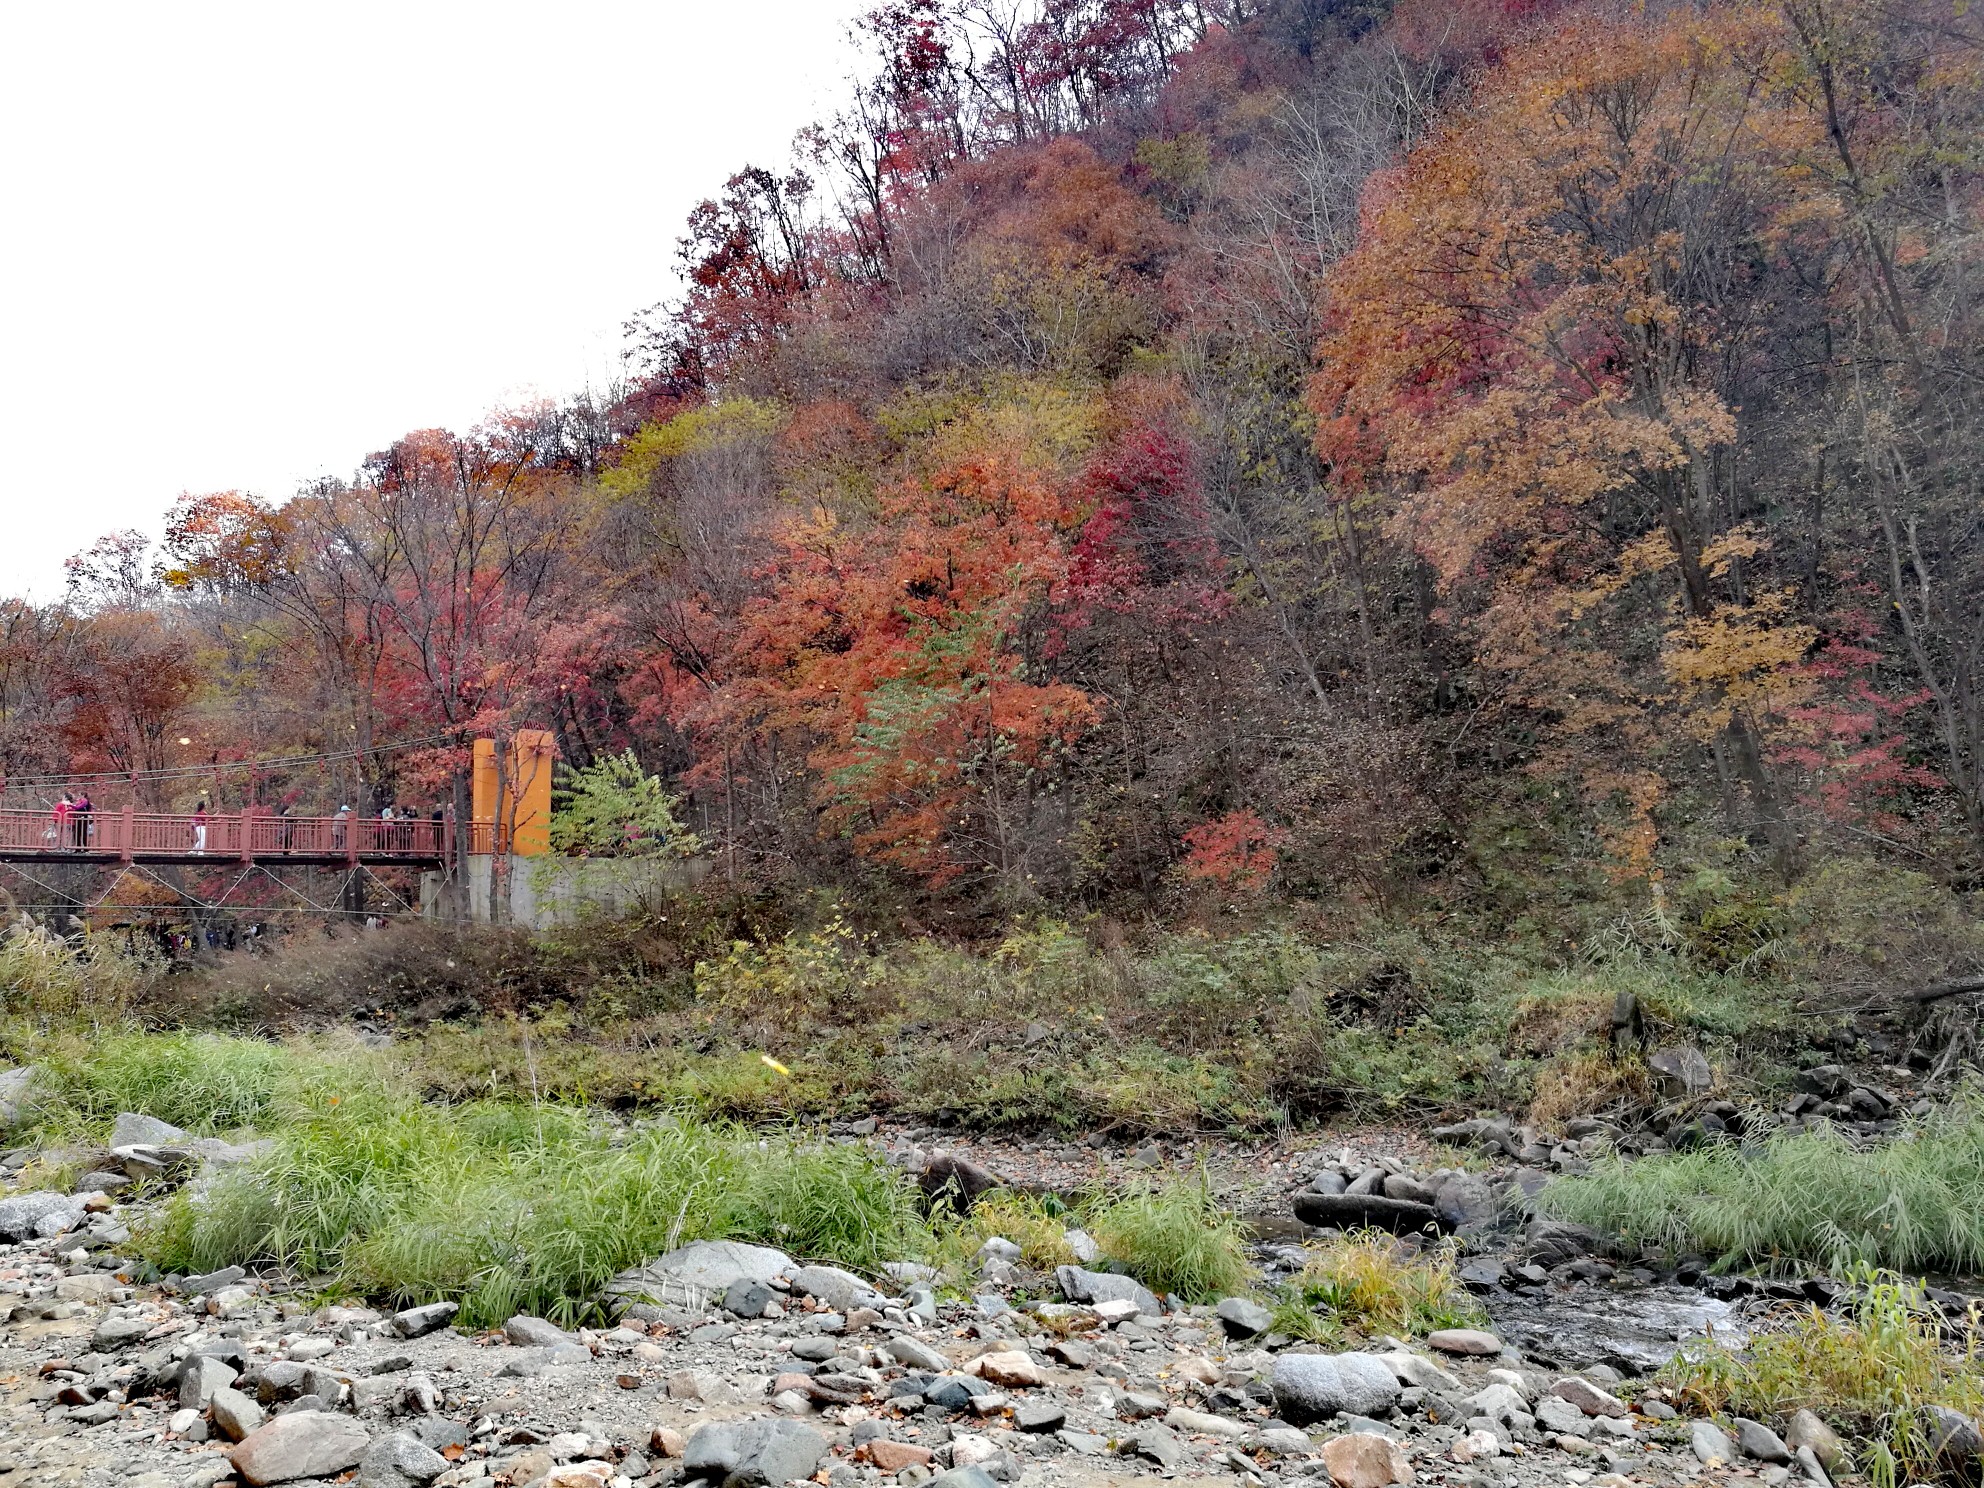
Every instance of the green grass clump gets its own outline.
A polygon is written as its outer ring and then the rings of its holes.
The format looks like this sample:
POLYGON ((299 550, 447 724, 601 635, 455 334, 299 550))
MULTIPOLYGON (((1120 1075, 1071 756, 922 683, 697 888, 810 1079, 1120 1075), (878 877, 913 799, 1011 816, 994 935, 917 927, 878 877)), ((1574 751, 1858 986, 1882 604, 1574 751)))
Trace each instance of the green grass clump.
POLYGON ((1134 1188, 1093 1208, 1086 1219, 1103 1255, 1115 1261, 1153 1291, 1193 1302, 1208 1302, 1245 1290, 1252 1278, 1242 1224, 1236 1215, 1218 1206, 1203 1183, 1183 1179, 1160 1188, 1134 1188))
POLYGON ((288 1112, 271 1159, 222 1177, 205 1196, 182 1191, 138 1237, 139 1252, 165 1270, 204 1271, 231 1264, 280 1265, 400 1304, 457 1299, 468 1324, 487 1324, 523 1310, 571 1324, 596 1316, 598 1292, 610 1275, 692 1239, 747 1238, 872 1272, 883 1262, 920 1253, 928 1239, 906 1180, 855 1148, 819 1148, 788 1137, 760 1138, 684 1118, 664 1119, 631 1133, 616 1133, 581 1110, 493 1101, 453 1107, 433 1106, 380 1079, 368 1085, 317 1088, 288 1112))
POLYGON ((1332 1242, 1283 1287, 1275 1312, 1277 1330, 1319 1341, 1337 1339, 1347 1330, 1369 1335, 1385 1332, 1407 1336, 1443 1328, 1480 1325, 1485 1315, 1456 1279, 1454 1250, 1447 1245, 1423 1254, 1406 1251, 1392 1235, 1376 1231, 1360 1231, 1332 1242))
POLYGON ((1593 1226, 1630 1242, 1716 1255, 1727 1265, 1789 1260, 1840 1270, 1857 1265, 1969 1274, 1984 1270, 1984 1155, 1984 1097, 1973 1091, 1892 1141, 1862 1149, 1830 1130, 1778 1133, 1760 1141, 1645 1158, 1629 1165, 1617 1159, 1598 1164, 1587 1175, 1554 1183, 1540 1198, 1546 1212, 1593 1226))
POLYGON ((210 1134, 254 1125, 263 1119, 283 1088, 294 1083, 310 1063, 291 1048, 260 1040, 190 1032, 150 1033, 127 1031, 101 1036, 79 1046, 54 1045, 43 1052, 33 1108, 41 1122, 96 1128, 125 1110, 150 1115, 197 1133, 210 1134))
POLYGON ((1802 1407, 1846 1429, 1870 1477, 1881 1486, 1936 1477, 1939 1466, 1931 1456, 1934 1422, 1927 1408, 1938 1405, 1984 1420, 1984 1365, 1976 1351, 1975 1322, 1958 1347, 1944 1342, 1941 1315, 1916 1284, 1889 1273, 1861 1272, 1854 1277, 1861 1287, 1851 1314, 1833 1318, 1815 1308, 1800 1313, 1788 1325, 1759 1334, 1742 1350, 1718 1346, 1674 1358, 1662 1375, 1687 1403, 1703 1411, 1781 1421, 1802 1407))

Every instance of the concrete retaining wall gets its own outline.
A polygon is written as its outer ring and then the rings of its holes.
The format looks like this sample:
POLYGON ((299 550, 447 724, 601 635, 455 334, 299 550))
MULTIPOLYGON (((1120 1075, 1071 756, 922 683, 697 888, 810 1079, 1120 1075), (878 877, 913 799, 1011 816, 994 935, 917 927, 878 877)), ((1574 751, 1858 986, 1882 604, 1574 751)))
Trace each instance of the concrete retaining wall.
MULTIPOLYGON (((509 886, 507 913, 494 915, 495 856, 484 854, 468 858, 467 879, 469 918, 486 924, 496 919, 535 931, 574 923, 593 914, 621 915, 688 890, 705 877, 712 867, 708 859, 664 860, 509 856, 507 863, 509 886)), ((427 873, 422 878, 422 911, 431 917, 441 912, 441 874, 427 873)))

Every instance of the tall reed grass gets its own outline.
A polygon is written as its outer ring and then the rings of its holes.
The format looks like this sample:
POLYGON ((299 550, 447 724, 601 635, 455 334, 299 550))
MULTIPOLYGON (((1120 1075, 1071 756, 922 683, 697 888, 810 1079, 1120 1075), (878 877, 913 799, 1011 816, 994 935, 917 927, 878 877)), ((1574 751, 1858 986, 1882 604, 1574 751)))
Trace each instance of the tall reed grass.
POLYGON ((1245 1290, 1254 1276, 1246 1258, 1245 1240, 1239 1217, 1217 1204, 1204 1182, 1184 1178, 1160 1187, 1135 1187, 1090 1209, 1085 1218, 1104 1256, 1116 1261, 1153 1291, 1195 1303, 1211 1301, 1245 1290))
POLYGON ((1974 1275, 1984 1266, 1984 1096, 1973 1090, 1891 1141, 1863 1148, 1836 1131, 1809 1130, 1625 1162, 1598 1163, 1587 1175, 1554 1183, 1539 1198, 1544 1211, 1597 1228, 1632 1243, 1715 1256, 1728 1265, 1788 1261, 1840 1270, 1856 1265, 1974 1275))

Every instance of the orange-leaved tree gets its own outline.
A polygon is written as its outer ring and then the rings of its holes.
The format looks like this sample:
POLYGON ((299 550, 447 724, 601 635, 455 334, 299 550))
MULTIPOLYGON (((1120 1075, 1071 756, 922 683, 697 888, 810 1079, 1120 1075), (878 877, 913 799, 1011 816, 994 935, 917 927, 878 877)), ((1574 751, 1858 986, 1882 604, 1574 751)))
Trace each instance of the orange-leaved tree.
POLYGON ((1692 738, 1751 799, 1751 813, 1783 841, 1766 739, 1803 695, 1802 659, 1814 637, 1759 574, 1764 542, 1745 507, 1732 458, 1740 381, 1775 265, 1837 214, 1785 164, 1811 149, 1818 126, 1809 109, 1769 80, 1785 41, 1775 12, 1740 7, 1664 18, 1580 19, 1511 54, 1471 105, 1371 193, 1362 242, 1335 273, 1312 398, 1320 450, 1342 486, 1386 495, 1395 526, 1435 569, 1454 617, 1470 625, 1483 692, 1545 736, 1540 767, 1574 776, 1600 809, 1616 862, 1629 874, 1647 868, 1657 839, 1652 810, 1669 788, 1675 743, 1692 738))
POLYGON ((746 607, 731 649, 728 680, 702 719, 730 739, 783 735, 803 742, 825 826, 850 838, 857 851, 944 884, 976 872, 1023 882, 1062 751, 1093 722, 1093 704, 1079 688, 1039 677, 1027 655, 1049 593, 1066 571, 1068 534, 1079 517, 1055 482, 1006 457, 990 454, 909 481, 883 496, 873 522, 854 525, 819 506, 779 525, 763 594, 746 607))

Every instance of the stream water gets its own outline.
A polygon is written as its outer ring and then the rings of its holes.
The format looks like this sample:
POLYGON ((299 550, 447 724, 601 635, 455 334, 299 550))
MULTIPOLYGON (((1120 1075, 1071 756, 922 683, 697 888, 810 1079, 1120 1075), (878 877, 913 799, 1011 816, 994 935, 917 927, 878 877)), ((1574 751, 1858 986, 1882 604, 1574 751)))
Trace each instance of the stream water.
POLYGON ((1570 1371, 1604 1363, 1629 1376, 1655 1371, 1688 1342, 1712 1340, 1738 1346, 1747 1336, 1730 1305, 1687 1287, 1670 1285, 1623 1289, 1592 1287, 1528 1295, 1496 1294, 1483 1299, 1499 1337, 1521 1350, 1526 1357, 1570 1371))
MULTIPOLYGON (((1584 1286, 1572 1290, 1519 1293, 1497 1292, 1482 1298, 1499 1337, 1536 1361, 1571 1371, 1605 1363, 1629 1376, 1655 1371, 1687 1342, 1712 1340, 1740 1346, 1747 1334, 1732 1306, 1690 1287, 1670 1284, 1641 1287, 1584 1286)), ((1291 1215, 1251 1212, 1243 1218, 1252 1237, 1264 1246, 1299 1246, 1316 1233, 1291 1215)))

